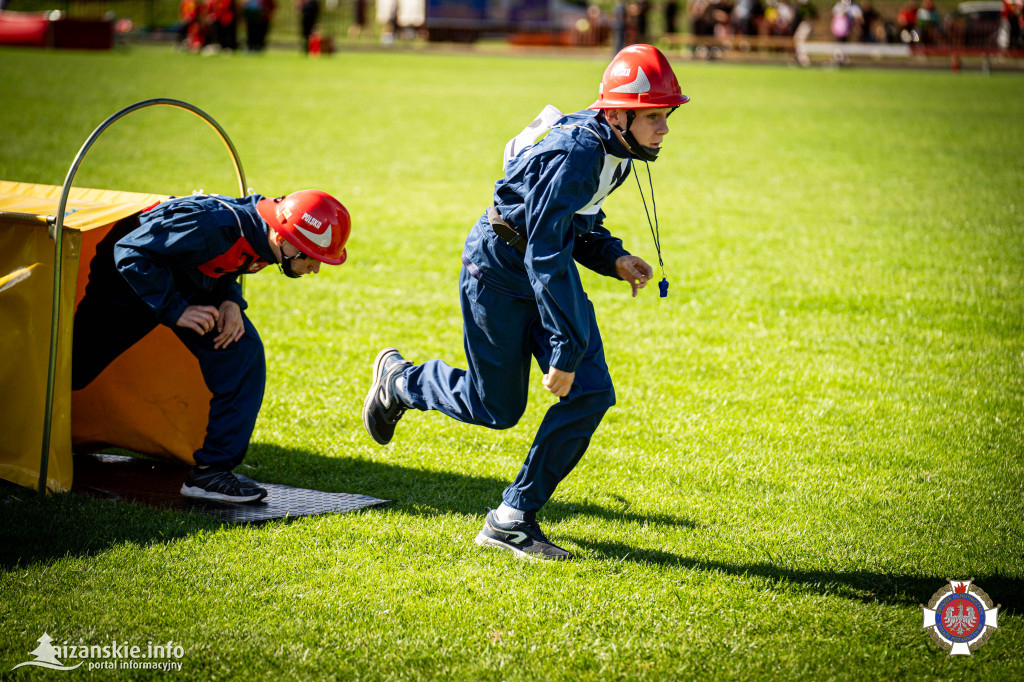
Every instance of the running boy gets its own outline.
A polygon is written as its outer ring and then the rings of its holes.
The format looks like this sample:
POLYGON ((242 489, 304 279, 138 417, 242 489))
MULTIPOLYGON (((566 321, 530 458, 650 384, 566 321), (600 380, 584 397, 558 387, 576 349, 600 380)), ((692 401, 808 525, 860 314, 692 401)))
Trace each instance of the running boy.
POLYGON ((562 117, 557 111, 547 136, 533 144, 541 130, 531 126, 506 147, 505 177, 495 183, 494 202, 471 229, 463 251, 460 287, 468 370, 456 369, 437 359, 413 366, 394 348, 383 348, 374 361, 372 386, 363 407, 364 426, 377 443, 388 444, 405 409, 436 410, 460 421, 501 430, 515 425, 525 410, 532 355, 543 372, 542 385, 559 399, 547 412, 517 478, 505 489, 500 507, 488 512, 476 544, 507 549, 526 557, 554 560, 572 558, 570 553, 547 540, 535 516, 582 457, 605 412, 616 402, 593 307, 581 285, 577 262, 601 274, 630 282, 633 297, 654 275, 648 263, 628 253, 603 225, 602 200, 628 178, 633 158, 654 161, 669 130, 666 120, 675 109, 688 101, 663 53, 649 45, 633 45, 620 51, 605 70, 598 100, 586 110, 562 117))

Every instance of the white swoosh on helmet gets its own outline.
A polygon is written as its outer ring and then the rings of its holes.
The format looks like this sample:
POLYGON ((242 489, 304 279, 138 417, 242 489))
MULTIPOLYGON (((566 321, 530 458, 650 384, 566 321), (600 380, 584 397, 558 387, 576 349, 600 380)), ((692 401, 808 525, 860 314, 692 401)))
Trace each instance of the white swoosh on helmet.
POLYGON ((632 82, 624 84, 612 89, 610 92, 621 93, 629 93, 636 94, 649 92, 651 87, 648 79, 642 68, 638 66, 638 72, 636 77, 632 82))
POLYGON ((330 247, 332 235, 332 226, 328 226, 324 233, 318 234, 304 228, 300 225, 296 223, 296 228, 313 243, 322 248, 330 247))

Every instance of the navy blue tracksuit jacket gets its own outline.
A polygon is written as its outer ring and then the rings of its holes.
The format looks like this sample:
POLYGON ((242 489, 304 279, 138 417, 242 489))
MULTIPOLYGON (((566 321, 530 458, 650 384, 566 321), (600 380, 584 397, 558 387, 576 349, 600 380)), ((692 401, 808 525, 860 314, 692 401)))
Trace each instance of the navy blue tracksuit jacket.
POLYGON ((263 345, 253 325, 243 311, 244 335, 236 342, 222 349, 213 349, 216 330, 203 335, 174 325, 188 305, 219 305, 229 299, 246 308, 238 278, 242 274, 256 272, 276 260, 267 240, 268 227, 255 208, 261 196, 240 198, 202 195, 173 199, 117 224, 102 240, 91 263, 87 287, 75 315, 72 363, 72 389, 84 388, 117 357, 161 323, 168 326, 198 360, 206 384, 213 395, 203 447, 194 453, 196 463, 231 468, 240 463, 247 449, 263 397, 266 371, 263 345))
POLYGON ((614 404, 615 397, 592 304, 582 287, 577 262, 606 276, 616 277, 615 260, 628 253, 603 225, 603 199, 629 177, 630 155, 596 111, 583 111, 563 117, 539 143, 522 151, 507 164, 505 177, 495 183, 494 204, 502 219, 527 238, 525 254, 520 254, 493 231, 485 213, 470 230, 463 253, 460 283, 467 370, 453 368, 439 359, 405 369, 397 388, 406 402, 420 410, 437 410, 460 421, 500 429, 515 426, 525 410, 530 369, 534 357, 545 374, 550 366, 576 374, 570 393, 549 408, 518 476, 502 495, 505 502, 518 510, 535 511, 548 501, 556 487, 580 460, 605 412, 614 404))

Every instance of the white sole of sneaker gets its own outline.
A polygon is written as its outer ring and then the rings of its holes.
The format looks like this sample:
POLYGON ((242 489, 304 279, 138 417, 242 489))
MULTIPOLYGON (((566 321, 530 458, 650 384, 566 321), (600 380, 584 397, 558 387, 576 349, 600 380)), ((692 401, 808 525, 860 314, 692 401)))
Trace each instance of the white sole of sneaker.
POLYGON ((507 550, 512 552, 519 557, 531 561, 542 561, 537 557, 533 556, 513 546, 490 537, 481 532, 475 537, 475 543, 481 547, 490 547, 507 550))
POLYGON ((180 492, 182 496, 191 498, 209 500, 232 503, 246 503, 261 500, 266 496, 263 492, 248 496, 230 496, 219 493, 210 492, 202 488, 190 486, 183 484, 180 492))

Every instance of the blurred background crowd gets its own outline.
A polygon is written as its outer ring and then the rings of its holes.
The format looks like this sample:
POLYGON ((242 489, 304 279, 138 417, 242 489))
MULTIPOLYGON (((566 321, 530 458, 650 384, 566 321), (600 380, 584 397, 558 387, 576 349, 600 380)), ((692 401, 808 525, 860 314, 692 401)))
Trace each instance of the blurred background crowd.
POLYGON ((897 43, 927 46, 954 46, 1004 50, 1024 50, 1022 20, 1024 0, 597 0, 290 0, 0 0, 0 8, 21 11, 54 10, 74 16, 111 16, 117 23, 118 32, 172 36, 183 50, 211 53, 228 50, 263 51, 269 43, 296 46, 308 54, 328 53, 337 42, 372 41, 387 44, 414 40, 464 42, 496 38, 515 44, 586 46, 608 46, 613 52, 630 43, 645 42, 693 50, 742 37, 748 49, 783 49, 794 40, 834 41, 844 43, 897 43))
POLYGON ((818 8, 811 0, 694 0, 689 5, 691 33, 695 35, 758 35, 793 36, 802 22, 816 22, 824 16, 819 33, 838 41, 926 43, 933 44, 964 30, 968 24, 988 23, 984 28, 998 32, 1001 24, 1005 24, 1006 39, 1003 48, 1020 41, 1022 0, 1003 0, 995 2, 964 2, 940 12, 933 0, 911 0, 898 6, 877 6, 869 0, 839 0, 829 7, 818 8))

